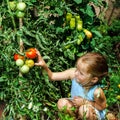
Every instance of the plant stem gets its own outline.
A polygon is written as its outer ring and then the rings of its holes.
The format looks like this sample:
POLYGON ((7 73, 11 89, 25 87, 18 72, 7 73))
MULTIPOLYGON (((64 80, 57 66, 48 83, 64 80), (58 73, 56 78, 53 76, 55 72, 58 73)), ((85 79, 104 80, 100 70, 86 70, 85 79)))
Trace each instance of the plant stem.
POLYGON ((13 15, 9 6, 9 0, 7 0, 8 11, 11 17, 14 29, 16 32, 16 26, 15 21, 13 15))

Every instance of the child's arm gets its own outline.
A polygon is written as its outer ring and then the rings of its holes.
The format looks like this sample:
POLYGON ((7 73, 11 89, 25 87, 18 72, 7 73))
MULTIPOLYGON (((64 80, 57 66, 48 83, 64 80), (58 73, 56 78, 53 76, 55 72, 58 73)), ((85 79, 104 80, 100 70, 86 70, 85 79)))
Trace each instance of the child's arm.
POLYGON ((52 72, 48 67, 46 63, 40 54, 38 50, 36 50, 37 52, 38 58, 38 62, 34 64, 37 66, 40 66, 44 68, 44 69, 47 73, 49 77, 50 80, 57 81, 65 80, 74 78, 74 76, 75 68, 73 68, 60 72, 52 72))
POLYGON ((94 100, 96 101, 90 101, 85 99, 81 97, 77 97, 77 96, 72 99, 74 100, 72 100, 74 105, 79 107, 79 106, 87 104, 93 105, 92 106, 99 110, 102 110, 106 108, 106 98, 102 89, 101 88, 97 88, 99 89, 96 89, 94 95, 94 100))
POLYGON ((94 102, 90 101, 87 102, 89 103, 97 109, 100 110, 104 110, 106 107, 106 98, 104 93, 102 89, 100 88, 99 88, 95 90, 94 95, 94 102))

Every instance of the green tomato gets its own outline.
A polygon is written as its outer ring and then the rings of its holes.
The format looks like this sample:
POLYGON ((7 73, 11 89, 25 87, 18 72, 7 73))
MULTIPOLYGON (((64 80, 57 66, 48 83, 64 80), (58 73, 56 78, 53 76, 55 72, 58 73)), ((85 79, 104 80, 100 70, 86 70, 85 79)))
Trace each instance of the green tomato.
POLYGON ((117 95, 116 99, 117 98, 119 101, 120 99, 120 95, 117 95))
POLYGON ((80 45, 81 44, 81 40, 79 39, 77 39, 77 45, 80 45))
POLYGON ((80 16, 81 15, 76 15, 75 17, 77 22, 78 21, 81 19, 80 16))
POLYGON ((10 1, 9 4, 10 9, 14 11, 16 8, 16 1, 10 1))
POLYGON ((83 40, 83 38, 81 34, 80 34, 77 39, 77 45, 80 45, 83 40))
POLYGON ((72 14, 71 13, 67 13, 66 16, 66 21, 69 22, 71 20, 72 16, 72 14))
POLYGON ((24 62, 22 59, 17 59, 16 61, 16 65, 19 66, 23 66, 24 62))
POLYGON ((75 27, 75 18, 71 18, 70 23, 70 29, 74 29, 75 27))
POLYGON ((20 69, 21 73, 26 74, 24 73, 28 73, 30 69, 28 66, 29 65, 23 65, 20 69))
POLYGON ((79 32, 80 31, 83 29, 83 23, 80 19, 78 22, 77 20, 77 24, 76 28, 79 32))
POLYGON ((21 2, 17 3, 17 10, 22 11, 24 11, 26 7, 26 4, 24 2, 21 2))
POLYGON ((24 12, 18 11, 17 10, 16 15, 18 18, 23 18, 25 14, 24 12))

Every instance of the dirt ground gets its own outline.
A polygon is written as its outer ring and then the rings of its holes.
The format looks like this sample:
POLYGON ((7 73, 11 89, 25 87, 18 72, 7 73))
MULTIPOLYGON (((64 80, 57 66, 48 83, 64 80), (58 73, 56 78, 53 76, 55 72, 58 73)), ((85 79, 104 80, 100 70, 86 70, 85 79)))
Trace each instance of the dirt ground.
POLYGON ((95 6, 93 3, 89 3, 94 7, 96 15, 98 18, 99 16, 99 18, 104 20, 105 19, 109 25, 111 24, 114 19, 119 18, 120 20, 120 0, 102 0, 103 3, 105 3, 105 7, 101 6, 97 7, 99 6, 95 6))

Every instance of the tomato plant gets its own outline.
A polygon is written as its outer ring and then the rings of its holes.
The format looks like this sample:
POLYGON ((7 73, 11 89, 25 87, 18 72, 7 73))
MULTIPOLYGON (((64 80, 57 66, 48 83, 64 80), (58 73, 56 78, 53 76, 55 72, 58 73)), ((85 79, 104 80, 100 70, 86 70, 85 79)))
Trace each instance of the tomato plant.
MULTIPOLYGON (((0 56, 0 72, 0 92, 0 100, 5 101, 6 103, 6 108, 5 112, 8 113, 5 117, 9 120, 14 119, 20 119, 41 120, 42 118, 55 120, 58 119, 58 113, 56 105, 57 100, 62 97, 67 97, 71 83, 70 81, 55 82, 51 82, 45 72, 39 67, 35 67, 29 68, 34 65, 32 61, 29 65, 24 62, 23 66, 19 67, 15 65, 16 60, 19 59, 18 54, 14 62, 13 57, 13 53, 23 53, 25 52, 24 61, 31 59, 36 60, 36 54, 28 54, 28 58, 26 53, 29 53, 30 51, 24 51, 28 48, 36 48, 38 49, 50 68, 54 71, 62 71, 66 69, 74 66, 76 61, 78 57, 84 54, 85 52, 94 51, 100 52, 104 54, 108 60, 111 72, 116 74, 110 74, 111 78, 110 80, 112 83, 110 90, 105 91, 107 97, 108 105, 119 103, 118 99, 116 98, 120 91, 120 89, 117 87, 119 83, 119 79, 118 72, 116 66, 119 66, 118 62, 112 50, 113 44, 120 39, 119 34, 119 24, 118 24, 112 28, 109 26, 107 27, 111 30, 108 31, 106 25, 104 35, 102 31, 99 27, 100 25, 104 26, 102 21, 97 16, 94 7, 90 5, 92 3, 99 6, 99 7, 103 7, 104 5, 101 1, 89 0, 72 0, 55 0, 57 1, 49 0, 25 0, 26 8, 25 7, 19 9, 16 5, 19 1, 14 0, 15 2, 12 7, 9 2, 13 2, 10 0, 4 0, 0 2, 1 6, 0 7, 0 56), (89 30, 92 34, 92 38, 88 39, 83 30, 83 28, 89 30), (82 25, 78 25, 78 20, 82 21, 82 25), (16 13, 20 13, 17 16, 18 18, 16 19, 16 13), (75 20, 71 21, 72 17, 75 20), (113 33, 116 34, 113 38, 113 33), (111 66, 114 66, 114 72, 113 69, 111 66), (20 68, 20 73, 24 74, 19 74, 19 70, 20 68), (71 22, 71 29, 70 26, 70 20, 71 22), (20 44, 22 40, 23 44, 20 44), (22 47, 23 51, 20 51, 22 47), (34 55, 35 59, 32 59, 34 55), (114 27, 114 32, 112 30, 114 27), (106 33, 110 33, 110 35, 106 33)), ((65 117, 63 114, 60 119, 70 119, 70 116, 65 117)))

